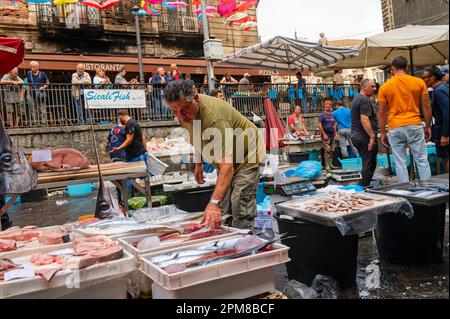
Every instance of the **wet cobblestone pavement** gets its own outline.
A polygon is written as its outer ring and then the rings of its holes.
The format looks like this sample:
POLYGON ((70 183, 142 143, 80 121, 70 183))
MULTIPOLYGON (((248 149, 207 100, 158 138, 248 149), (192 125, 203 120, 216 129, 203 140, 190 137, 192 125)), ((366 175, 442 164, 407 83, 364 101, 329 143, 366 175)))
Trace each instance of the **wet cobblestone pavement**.
MULTIPOLYGON (((444 254, 443 262, 438 264, 419 266, 405 266, 393 265, 379 260, 375 242, 372 236, 361 238, 359 242, 357 288, 351 289, 341 292, 340 299, 353 299, 357 298, 368 299, 409 299, 413 298, 428 299, 449 299, 449 256, 448 211, 446 218, 446 228, 444 254), (379 269, 380 287, 369 291, 366 284, 367 278, 371 271, 366 272, 366 267, 372 264, 371 269, 379 269)), ((12 207, 8 212, 15 226, 33 225, 40 226, 48 226, 73 222, 80 216, 93 213, 95 202, 95 194, 88 197, 80 198, 60 198, 33 203, 19 204, 12 207)), ((285 266, 276 268, 276 289, 283 291, 288 281, 285 266)))

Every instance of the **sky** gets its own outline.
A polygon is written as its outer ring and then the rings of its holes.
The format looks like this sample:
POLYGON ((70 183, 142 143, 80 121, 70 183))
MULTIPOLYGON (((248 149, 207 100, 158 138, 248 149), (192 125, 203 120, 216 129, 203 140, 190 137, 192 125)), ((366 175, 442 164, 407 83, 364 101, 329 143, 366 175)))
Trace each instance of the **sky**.
POLYGON ((271 38, 277 35, 281 35, 293 38, 296 30, 299 39, 317 42, 319 38, 319 34, 323 31, 329 40, 344 39, 362 39, 368 36, 383 32, 383 25, 381 9, 381 0, 261 0, 257 12, 259 33, 263 41, 271 38))

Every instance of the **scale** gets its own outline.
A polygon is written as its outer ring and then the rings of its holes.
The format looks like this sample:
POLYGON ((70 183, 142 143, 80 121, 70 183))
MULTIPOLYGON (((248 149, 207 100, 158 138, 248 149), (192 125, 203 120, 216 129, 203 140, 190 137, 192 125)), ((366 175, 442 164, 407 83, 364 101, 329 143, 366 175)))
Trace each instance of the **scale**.
POLYGON ((339 170, 332 170, 331 173, 331 178, 339 182, 358 181, 362 178, 360 171, 349 169, 341 169, 339 170))
POLYGON ((299 195, 299 196, 316 190, 316 187, 310 182, 295 182, 297 183, 290 184, 280 185, 275 189, 275 193, 279 192, 278 193, 284 196, 290 196, 299 195))

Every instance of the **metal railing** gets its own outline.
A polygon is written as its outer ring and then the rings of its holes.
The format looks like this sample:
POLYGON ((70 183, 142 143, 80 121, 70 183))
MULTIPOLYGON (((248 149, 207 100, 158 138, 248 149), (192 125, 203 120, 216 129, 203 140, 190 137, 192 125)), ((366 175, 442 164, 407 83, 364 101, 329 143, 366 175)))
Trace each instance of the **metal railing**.
MULTIPOLYGON (((7 127, 27 128, 36 127, 59 127, 80 125, 90 123, 89 119, 92 118, 94 124, 111 124, 116 122, 118 109, 96 109, 89 111, 85 108, 84 95, 84 90, 88 89, 129 90, 144 90, 146 109, 130 109, 131 116, 140 122, 165 121, 174 119, 173 114, 163 101, 162 95, 163 87, 148 85, 130 85, 125 88, 114 85, 103 86, 95 85, 50 84, 41 90, 38 85, 26 84, 20 85, 0 84, 0 112, 7 127)), ((358 85, 344 85, 340 86, 326 85, 306 85, 302 87, 284 84, 252 84, 250 85, 223 85, 218 87, 223 93, 225 99, 237 110, 245 116, 250 117, 254 114, 264 117, 264 99, 270 98, 279 115, 283 117, 291 113, 296 105, 302 106, 302 112, 306 114, 323 112, 324 100, 343 100, 347 105, 358 92, 358 85)), ((198 93, 209 94, 207 86, 197 85, 198 93)))
POLYGON ((102 15, 100 10, 77 3, 61 5, 56 5, 49 3, 37 3, 36 8, 37 22, 38 26, 53 27, 75 28, 84 27, 91 27, 100 28, 103 26, 102 21, 102 15))
MULTIPOLYGON (((293 84, 259 84, 241 85, 237 84, 235 85, 222 85, 218 86, 226 100, 236 109, 245 116, 249 117, 255 114, 260 115, 264 115, 264 99, 269 97, 280 116, 285 116, 292 113, 295 106, 302 106, 302 113, 322 113, 325 100, 337 101, 341 100, 348 105, 352 101, 353 97, 359 94, 359 85, 343 85, 335 86, 332 84, 307 84, 300 87, 293 84)), ((205 94, 209 94, 208 86, 198 86, 198 91, 205 94)))
POLYGON ((182 33, 184 34, 188 33, 195 34, 202 34, 203 30, 196 15, 190 13, 177 11, 173 10, 164 10, 159 14, 158 19, 158 23, 159 33, 163 32, 174 34, 178 34, 182 33))

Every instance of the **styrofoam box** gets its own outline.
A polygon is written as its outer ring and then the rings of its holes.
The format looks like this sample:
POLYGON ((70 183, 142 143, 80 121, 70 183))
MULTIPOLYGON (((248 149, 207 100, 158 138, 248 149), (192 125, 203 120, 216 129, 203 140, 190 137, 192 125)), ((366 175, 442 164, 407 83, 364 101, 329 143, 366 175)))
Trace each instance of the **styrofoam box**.
MULTIPOLYGON (((0 298, 20 297, 22 295, 33 293, 37 294, 45 290, 53 289, 58 290, 57 296, 51 296, 58 298, 58 296, 68 295, 74 293, 74 289, 67 288, 67 283, 77 279, 80 283, 80 288, 84 288, 110 280, 117 279, 133 272, 137 267, 134 256, 124 249, 124 255, 121 259, 93 265, 80 270, 63 270, 57 273, 50 283, 40 276, 35 276, 31 278, 18 279, 7 282, 0 282, 0 298), (76 279, 74 275, 76 271, 78 271, 76 279)), ((57 248, 49 246, 38 248, 26 252, 22 251, 12 252, 2 257, 12 259, 19 258, 38 253, 46 253, 72 247, 70 243, 57 248)))
MULTIPOLYGON (((55 249, 56 250, 64 249, 67 245, 67 243, 55 245, 51 245, 41 244, 37 243, 35 247, 20 248, 14 251, 5 252, 1 252, 0 254, 0 258, 5 258, 5 256, 9 255, 12 253, 17 252, 19 251, 24 253, 27 254, 36 250, 37 249, 41 249, 45 247, 51 247, 55 249)), ((41 227, 36 229, 40 231, 47 230, 53 230, 58 229, 59 226, 50 226, 48 227, 41 227)))
POLYGON ((185 288, 174 290, 168 290, 155 283, 151 284, 152 290, 152 295, 153 299, 243 299, 252 297, 275 290, 275 275, 273 267, 267 267, 261 269, 239 274, 226 278, 222 278, 209 282, 185 288))
MULTIPOLYGON (((230 233, 217 236, 182 242, 171 243, 154 248, 145 250, 140 250, 132 244, 141 240, 148 237, 153 236, 157 236, 161 234, 151 234, 134 236, 126 237, 119 238, 119 241, 126 250, 134 255, 138 260, 141 255, 159 252, 165 251, 182 247, 195 245, 201 243, 219 240, 232 237, 236 237, 239 233, 244 234, 244 230, 228 227, 222 227, 225 229, 230 231, 230 233)), ((245 232, 248 233, 248 230, 245 232)))
MULTIPOLYGON (((141 255, 141 268, 151 279, 162 287, 169 290, 175 290, 201 284, 215 280, 269 267, 286 263, 290 261, 288 254, 289 247, 279 244, 273 244, 273 251, 263 252, 249 256, 225 261, 220 263, 195 268, 172 274, 167 273, 154 264, 150 262, 151 258, 161 255, 163 252, 154 253, 146 255, 141 255)), ((192 250, 208 242, 165 251, 165 253, 188 250, 192 250)))

